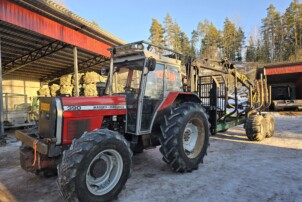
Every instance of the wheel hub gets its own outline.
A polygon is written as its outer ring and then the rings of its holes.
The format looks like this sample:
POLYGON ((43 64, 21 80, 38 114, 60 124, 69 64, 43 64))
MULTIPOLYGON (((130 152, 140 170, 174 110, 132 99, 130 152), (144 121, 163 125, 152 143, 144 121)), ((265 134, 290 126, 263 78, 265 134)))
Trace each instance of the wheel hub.
POLYGON ((194 158, 198 156, 202 149, 204 144, 205 138, 205 134, 203 123, 198 119, 192 119, 186 126, 183 135, 183 148, 186 155, 190 158, 194 158))
POLYGON ((86 173, 86 184, 89 191, 95 195, 103 195, 111 191, 116 185, 120 179, 123 169, 123 163, 122 156, 115 150, 111 149, 107 149, 102 151, 94 157, 89 166, 86 173))
POLYGON ((183 138, 184 146, 185 151, 190 152, 192 152, 194 150, 196 143, 198 135, 198 127, 191 123, 188 123, 186 126, 183 138))
POLYGON ((108 168, 107 164, 109 163, 107 162, 103 159, 98 159, 91 165, 90 172, 91 176, 94 178, 98 178, 104 175, 106 172, 108 168))

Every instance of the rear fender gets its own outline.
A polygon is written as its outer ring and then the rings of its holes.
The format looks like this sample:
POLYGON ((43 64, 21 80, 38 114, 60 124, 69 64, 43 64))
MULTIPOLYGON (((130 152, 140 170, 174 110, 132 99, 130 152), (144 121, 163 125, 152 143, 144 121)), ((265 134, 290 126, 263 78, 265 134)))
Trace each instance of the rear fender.
POLYGON ((199 97, 197 95, 190 92, 170 92, 164 101, 158 109, 157 111, 160 111, 165 109, 171 106, 176 102, 181 102, 179 103, 186 102, 190 102, 201 103, 201 101, 199 97))

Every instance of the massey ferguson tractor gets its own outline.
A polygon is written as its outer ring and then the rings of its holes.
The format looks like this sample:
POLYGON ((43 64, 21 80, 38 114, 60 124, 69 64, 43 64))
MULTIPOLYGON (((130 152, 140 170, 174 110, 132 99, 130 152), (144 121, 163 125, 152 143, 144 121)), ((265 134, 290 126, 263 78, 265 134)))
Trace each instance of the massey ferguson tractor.
POLYGON ((231 65, 225 63, 219 75, 199 76, 200 68, 212 68, 206 65, 200 66, 187 64, 187 84, 181 74, 181 67, 180 54, 167 48, 141 41, 112 48, 109 76, 106 86, 100 89, 98 97, 56 97, 40 98, 39 121, 38 132, 16 131, 16 137, 23 142, 20 151, 21 166, 24 170, 32 172, 44 172, 58 169, 58 184, 62 194, 67 201, 107 201, 116 198, 128 179, 131 165, 132 153, 141 152, 146 148, 152 148, 159 145, 164 160, 175 172, 190 172, 198 168, 199 164, 203 162, 209 143, 209 135, 236 125, 245 123, 248 139, 253 140, 261 140, 265 137, 271 136, 274 124, 272 117, 268 118, 261 115, 261 110, 267 106, 269 101, 264 78, 256 84, 248 83, 247 79, 242 78, 231 65), (227 74, 246 84, 249 98, 249 106, 240 113, 235 89, 235 104, 228 103, 227 74), (235 112, 227 112, 227 106, 232 106, 235 112), (271 128, 266 127, 270 121, 271 128))

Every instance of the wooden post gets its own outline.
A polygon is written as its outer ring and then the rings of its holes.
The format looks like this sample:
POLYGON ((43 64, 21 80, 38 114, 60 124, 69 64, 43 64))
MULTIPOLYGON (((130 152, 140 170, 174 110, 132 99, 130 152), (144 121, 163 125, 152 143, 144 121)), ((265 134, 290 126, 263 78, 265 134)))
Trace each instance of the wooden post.
POLYGON ((73 49, 74 59, 74 77, 75 87, 74 85, 75 91, 75 96, 78 97, 79 95, 79 91, 78 76, 78 58, 77 49, 76 45, 73 49))
POLYGON ((3 99, 2 82, 2 62, 1 45, 1 36, 0 38, 0 139, 2 135, 3 137, 4 135, 4 122, 3 105, 3 99))

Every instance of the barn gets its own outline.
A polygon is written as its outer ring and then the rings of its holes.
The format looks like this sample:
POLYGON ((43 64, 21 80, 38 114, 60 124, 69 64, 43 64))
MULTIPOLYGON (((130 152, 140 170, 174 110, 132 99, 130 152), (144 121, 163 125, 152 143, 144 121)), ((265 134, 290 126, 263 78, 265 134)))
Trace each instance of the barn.
POLYGON ((261 72, 263 73, 267 79, 268 86, 271 86, 272 92, 272 103, 271 108, 274 110, 302 110, 302 62, 296 62, 294 63, 282 63, 271 65, 266 65, 258 71, 258 78, 261 72))
POLYGON ((81 72, 90 71, 100 72, 102 67, 108 67, 110 54, 108 48, 126 43, 123 40, 102 29, 97 25, 86 20, 75 14, 63 7, 48 0, 0 0, 0 107, 1 111, 0 122, 0 133, 3 135, 5 124, 8 120, 15 122, 22 121, 26 115, 19 109, 22 104, 30 103, 33 97, 37 96, 37 91, 43 83, 54 81, 64 75, 81 72))

